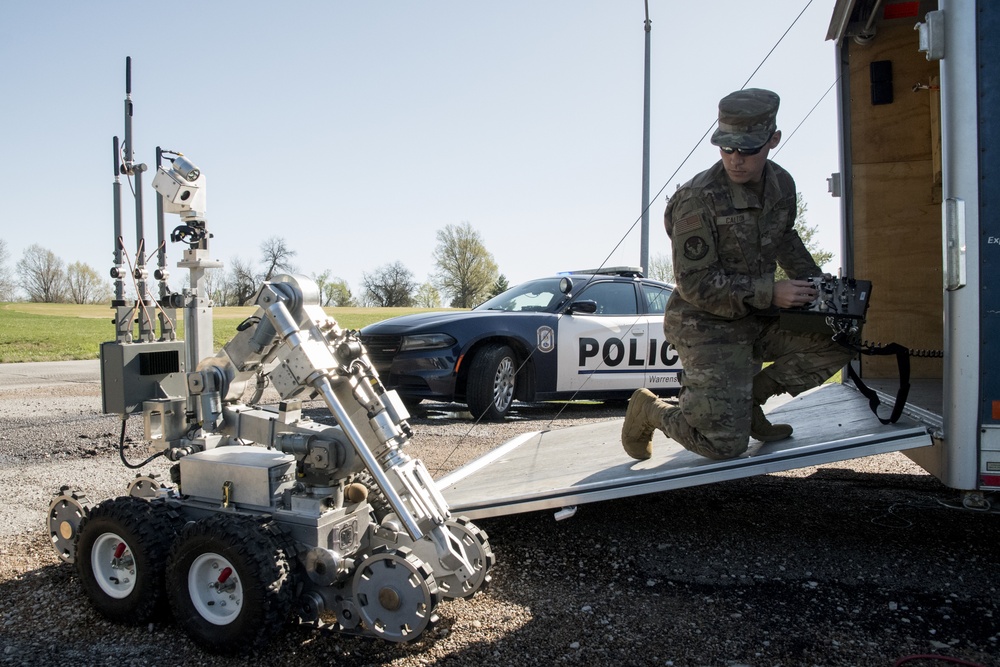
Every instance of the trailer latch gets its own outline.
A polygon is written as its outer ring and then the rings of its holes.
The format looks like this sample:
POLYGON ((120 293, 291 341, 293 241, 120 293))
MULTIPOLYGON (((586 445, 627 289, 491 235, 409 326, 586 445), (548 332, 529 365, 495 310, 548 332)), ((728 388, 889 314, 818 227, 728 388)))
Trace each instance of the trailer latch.
POLYGON ((925 52, 927 61, 939 60, 945 57, 944 16, 944 11, 939 10, 930 12, 925 15, 925 22, 916 24, 913 28, 919 32, 918 51, 925 52))

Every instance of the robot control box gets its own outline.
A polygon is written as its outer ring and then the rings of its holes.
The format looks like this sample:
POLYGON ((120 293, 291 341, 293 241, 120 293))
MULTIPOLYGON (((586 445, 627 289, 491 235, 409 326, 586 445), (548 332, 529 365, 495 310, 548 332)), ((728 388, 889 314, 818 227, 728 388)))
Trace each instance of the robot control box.
POLYGON ((869 281, 850 278, 829 278, 822 276, 808 278, 817 292, 817 297, 810 303, 799 308, 781 309, 779 313, 779 327, 785 330, 816 333, 836 333, 847 332, 857 336, 865 320, 873 284, 869 281))

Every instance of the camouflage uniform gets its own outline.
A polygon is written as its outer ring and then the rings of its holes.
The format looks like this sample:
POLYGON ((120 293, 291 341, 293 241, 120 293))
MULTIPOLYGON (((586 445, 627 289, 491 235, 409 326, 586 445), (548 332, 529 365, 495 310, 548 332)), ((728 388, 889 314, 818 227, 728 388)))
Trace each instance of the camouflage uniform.
MULTIPOLYGON (((752 387, 761 362, 773 362, 764 372, 782 392, 794 395, 823 383, 848 361, 852 354, 825 335, 794 333, 778 329, 772 302, 775 266, 780 264, 792 280, 823 274, 793 228, 796 215, 796 188, 789 173, 773 162, 766 162, 761 185, 741 185, 729 180, 721 160, 680 188, 670 200, 665 215, 665 229, 672 242, 676 288, 667 304, 664 320, 665 337, 674 344, 683 366, 678 406, 662 411, 662 429, 670 437, 700 455, 718 459, 736 457, 747 449, 751 431, 752 387)), ((722 124, 712 143, 739 146, 718 141, 722 124)))

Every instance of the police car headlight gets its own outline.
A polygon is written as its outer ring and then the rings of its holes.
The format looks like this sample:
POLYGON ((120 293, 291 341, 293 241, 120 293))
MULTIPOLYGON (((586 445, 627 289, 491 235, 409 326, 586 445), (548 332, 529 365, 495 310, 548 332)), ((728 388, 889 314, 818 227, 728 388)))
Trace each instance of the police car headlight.
POLYGON ((457 342, 452 336, 445 334, 438 333, 436 334, 421 334, 404 336, 401 342, 400 351, 424 350, 446 348, 454 346, 457 342))

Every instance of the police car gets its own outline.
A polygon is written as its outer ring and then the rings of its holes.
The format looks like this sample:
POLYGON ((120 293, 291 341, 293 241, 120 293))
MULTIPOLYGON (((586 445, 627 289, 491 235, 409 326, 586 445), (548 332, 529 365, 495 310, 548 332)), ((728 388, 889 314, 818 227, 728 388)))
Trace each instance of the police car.
POLYGON ((469 311, 413 314, 378 322, 361 329, 361 339, 385 386, 394 389, 410 407, 424 399, 467 404, 475 419, 501 420, 516 400, 528 402, 563 399, 627 399, 636 388, 646 387, 663 396, 677 393, 680 368, 677 352, 663 336, 662 317, 672 285, 642 277, 639 269, 617 268, 563 274, 522 283, 469 311))

